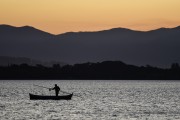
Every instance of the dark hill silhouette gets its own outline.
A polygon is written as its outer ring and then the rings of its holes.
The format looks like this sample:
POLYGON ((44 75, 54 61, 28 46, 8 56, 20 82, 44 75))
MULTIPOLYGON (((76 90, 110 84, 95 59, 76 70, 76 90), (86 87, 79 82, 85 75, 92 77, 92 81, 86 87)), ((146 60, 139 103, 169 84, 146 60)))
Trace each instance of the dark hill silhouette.
POLYGON ((169 67, 171 63, 176 62, 180 62, 180 58, 179 54, 180 48, 180 26, 173 28, 162 28, 155 30, 145 32, 141 31, 137 31, 123 28, 115 28, 113 29, 94 32, 70 32, 62 34, 56 35, 50 34, 32 27, 27 26, 21 27, 16 27, 4 25, 0 25, 0 56, 24 56, 30 58, 42 60, 50 60, 63 61, 69 63, 95 62, 110 60, 121 60, 127 63, 137 65, 143 65, 150 64, 154 66, 169 67))
POLYGON ((0 66, 9 66, 15 64, 17 65, 26 64, 34 66, 38 64, 40 64, 47 67, 52 66, 55 64, 58 64, 62 66, 66 65, 66 63, 57 61, 42 61, 28 58, 24 57, 14 57, 4 56, 0 56, 0 66))
POLYGON ((36 80, 45 79, 49 79, 50 80, 55 79, 60 80, 71 79, 76 80, 74 79, 80 80, 78 79, 87 80, 85 79, 94 80, 100 80, 98 79, 107 80, 114 80, 112 79, 119 80, 180 80, 180 68, 178 63, 173 63, 171 67, 171 68, 162 69, 162 68, 153 67, 149 65, 140 67, 132 65, 127 64, 120 61, 103 61, 105 62, 91 63, 90 62, 81 64, 69 65, 62 66, 58 64, 54 64, 53 66, 47 67, 44 66, 39 64, 34 66, 31 66, 27 64, 14 65, 6 66, 7 67, 0 66, 0 80, 10 79, 13 80, 18 79, 16 80, 23 79, 21 80, 32 79, 36 80))

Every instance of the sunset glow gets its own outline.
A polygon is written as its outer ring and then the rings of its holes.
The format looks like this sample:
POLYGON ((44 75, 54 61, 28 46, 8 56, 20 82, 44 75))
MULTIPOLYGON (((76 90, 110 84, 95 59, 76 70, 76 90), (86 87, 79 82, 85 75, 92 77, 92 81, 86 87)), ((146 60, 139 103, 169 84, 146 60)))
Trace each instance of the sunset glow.
POLYGON ((161 27, 174 27, 180 25, 180 0, 0 0, 0 24, 7 24, 15 26, 22 26, 27 25, 35 27, 51 33, 57 34, 72 31, 94 31, 113 28, 121 27, 139 30, 146 30, 155 29, 161 27))

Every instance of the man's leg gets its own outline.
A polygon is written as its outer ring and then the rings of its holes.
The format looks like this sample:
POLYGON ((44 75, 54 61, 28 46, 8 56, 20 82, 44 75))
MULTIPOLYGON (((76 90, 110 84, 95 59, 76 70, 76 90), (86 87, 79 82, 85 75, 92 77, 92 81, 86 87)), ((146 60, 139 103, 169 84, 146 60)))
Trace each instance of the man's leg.
POLYGON ((58 96, 58 91, 56 91, 56 96, 58 96))

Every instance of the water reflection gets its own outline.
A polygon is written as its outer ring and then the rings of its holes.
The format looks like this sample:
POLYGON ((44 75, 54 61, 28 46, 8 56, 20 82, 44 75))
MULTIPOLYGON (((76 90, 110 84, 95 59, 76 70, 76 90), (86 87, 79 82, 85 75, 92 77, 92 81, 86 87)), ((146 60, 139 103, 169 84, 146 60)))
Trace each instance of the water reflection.
POLYGON ((35 119, 60 120, 58 119, 67 120, 71 119, 78 120, 91 119, 95 120, 99 120, 103 119, 107 120, 111 119, 134 120, 145 120, 174 119, 180 119, 180 82, 174 81, 49 81, 0 81, 0 120, 19 119, 23 119, 27 120, 31 119, 35 119), (55 101, 51 100, 45 101, 33 101, 29 100, 29 93, 49 95, 53 94, 54 96, 54 91, 51 91, 33 86, 35 84, 46 86, 46 87, 53 86, 56 82, 61 88, 61 89, 71 93, 72 92, 78 96, 73 96, 72 100, 68 101, 65 100, 61 101, 55 101))

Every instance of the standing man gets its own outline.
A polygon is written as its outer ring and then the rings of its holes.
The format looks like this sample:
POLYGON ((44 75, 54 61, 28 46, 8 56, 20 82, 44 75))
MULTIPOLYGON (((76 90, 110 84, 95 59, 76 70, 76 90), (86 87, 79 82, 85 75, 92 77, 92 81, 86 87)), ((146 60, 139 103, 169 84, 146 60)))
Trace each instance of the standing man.
POLYGON ((55 90, 56 97, 57 96, 58 96, 60 89, 59 85, 58 87, 56 83, 54 88, 50 88, 49 90, 55 90))

